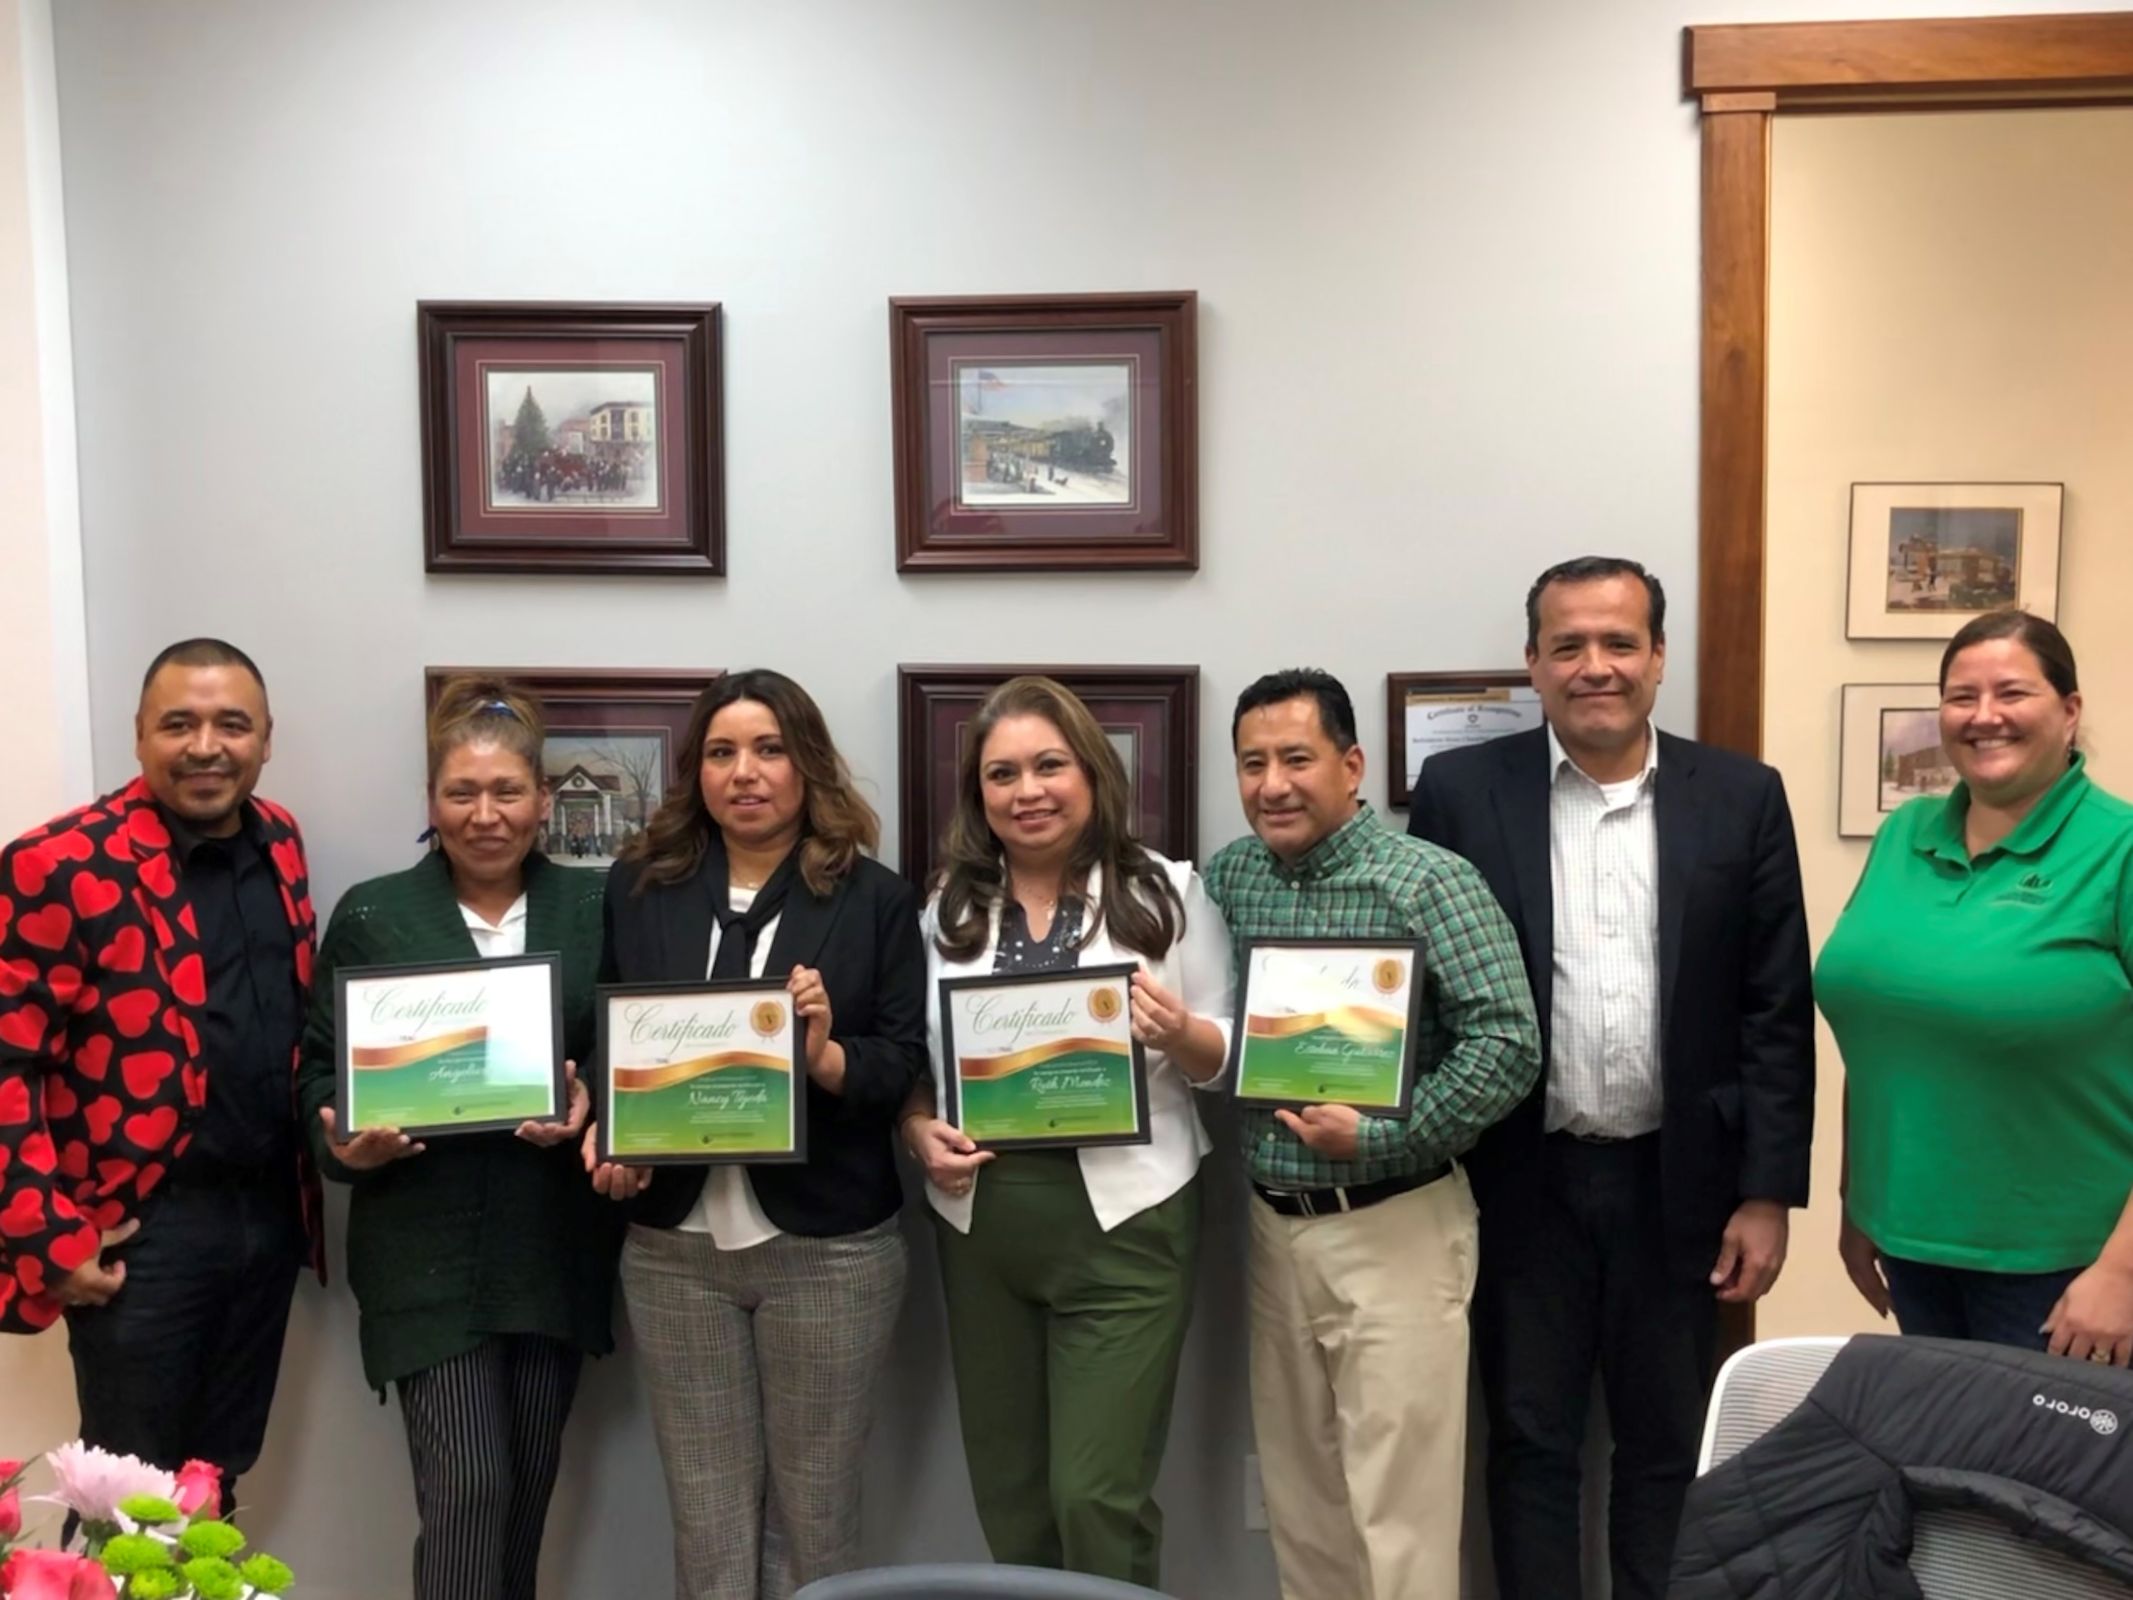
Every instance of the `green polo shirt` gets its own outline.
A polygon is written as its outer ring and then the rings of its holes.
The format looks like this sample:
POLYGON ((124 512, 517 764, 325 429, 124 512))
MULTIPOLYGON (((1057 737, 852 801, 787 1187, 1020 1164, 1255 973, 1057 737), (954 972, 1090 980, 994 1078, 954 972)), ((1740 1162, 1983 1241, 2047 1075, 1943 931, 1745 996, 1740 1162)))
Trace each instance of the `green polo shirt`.
POLYGON ((1540 1071, 1539 1036, 1530 989, 1514 930, 1477 869, 1447 849, 1390 831, 1366 803, 1356 815, 1291 864, 1250 834, 1222 849, 1205 868, 1206 887, 1233 931, 1241 975, 1243 941, 1249 938, 1418 938, 1426 945, 1413 1112, 1405 1122, 1368 1116, 1362 1120, 1357 1161, 1331 1161, 1308 1148, 1265 1108, 1239 1107, 1240 1134, 1251 1178, 1266 1187, 1291 1190, 1358 1185, 1412 1174, 1461 1153, 1523 1098, 1540 1071))
POLYGON ((1912 801, 1884 822, 1850 902, 1823 949, 1814 988, 1845 1060, 1849 1125, 1849 1215, 1889 1255, 1931 1264, 2012 1273, 2083 1267, 2097 1258, 2133 1187, 2133 805, 2093 786, 2080 757, 2003 842, 1971 860, 1962 841, 1968 791, 1912 801))

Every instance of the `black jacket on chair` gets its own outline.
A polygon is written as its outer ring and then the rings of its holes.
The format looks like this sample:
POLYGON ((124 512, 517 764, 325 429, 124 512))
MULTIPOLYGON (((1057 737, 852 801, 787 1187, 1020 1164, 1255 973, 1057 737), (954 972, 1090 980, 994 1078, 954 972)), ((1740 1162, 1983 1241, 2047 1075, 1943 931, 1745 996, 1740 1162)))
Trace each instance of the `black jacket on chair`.
MULTIPOLYGON (((764 976, 783 978, 796 964, 820 970, 831 1003, 831 1035, 845 1050, 843 1093, 832 1095, 808 1078, 805 1098, 808 1159, 803 1163, 754 1165, 749 1180, 766 1216, 785 1233, 821 1237, 861 1231, 895 1215, 903 1200, 892 1148, 896 1118, 916 1079, 927 1070, 926 969, 915 889, 879 863, 862 857, 827 897, 816 897, 796 880, 779 917, 764 976)), ((602 982, 702 982, 707 971, 714 918, 705 870, 679 883, 650 885, 635 893, 641 865, 625 861, 612 869, 606 887, 602 982)), ((635 1221, 654 1227, 672 1228, 686 1218, 701 1192, 708 1166, 660 1167, 636 1204, 635 1221)))
POLYGON ((2118 1579, 2133 1581, 2133 1451, 2124 1424, 2133 1421, 2133 1373, 2009 1347, 1918 1338, 1860 1337, 1849 1342, 1798 1408, 1777 1427, 1690 1486, 1668 1593, 1671 1600, 1920 1600, 1921 1590, 1908 1565, 1915 1511, 1942 1508, 1982 1512, 2022 1536, 2118 1579))
MULTIPOLYGON (((1814 1093, 1814 1030, 1809 945, 1792 823, 1779 774, 1759 761, 1660 732, 1655 795, 1658 883, 1663 1205, 1671 1270, 1700 1281, 1710 1270, 1726 1222, 1743 1199, 1807 1204, 1814 1093)), ((1410 833, 1455 851, 1479 868, 1517 930, 1538 1013, 1545 1061, 1551 1059, 1554 918, 1550 826, 1550 745, 1546 728, 1431 757, 1421 770, 1411 800, 1410 833)), ((1485 1133, 1467 1161, 1486 1225, 1514 1225, 1518 1206, 1541 1188, 1546 1074, 1516 1111, 1485 1133)))

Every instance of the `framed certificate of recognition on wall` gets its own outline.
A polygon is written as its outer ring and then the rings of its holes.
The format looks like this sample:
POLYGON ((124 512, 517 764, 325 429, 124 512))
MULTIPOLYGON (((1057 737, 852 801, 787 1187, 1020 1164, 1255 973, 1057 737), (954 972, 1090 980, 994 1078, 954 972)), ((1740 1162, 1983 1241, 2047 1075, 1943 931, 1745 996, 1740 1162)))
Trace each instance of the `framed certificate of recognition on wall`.
POLYGON ((425 1137, 516 1127, 527 1120, 560 1120, 567 1098, 561 1043, 559 957, 549 954, 482 962, 340 968, 334 975, 338 1036, 336 1121, 347 1134, 380 1127, 425 1137))
POLYGON ((1347 1104, 1368 1115, 1405 1119, 1411 1109, 1423 974, 1420 942, 1357 940, 1246 940, 1231 1058, 1235 1099, 1246 1104, 1294 1107, 1315 1104, 1347 1104))
POLYGON ((944 1118, 984 1150, 1149 1143, 1151 1136, 1144 1050, 1131 1031, 1130 983, 1136 964, 1126 963, 1011 978, 988 976, 940 980, 942 1059, 940 1088, 944 1118))
POLYGON ((796 1163, 806 1160, 803 1038, 790 995, 779 979, 752 982, 603 986, 598 995, 598 1159, 634 1165, 726 1163, 796 1163))

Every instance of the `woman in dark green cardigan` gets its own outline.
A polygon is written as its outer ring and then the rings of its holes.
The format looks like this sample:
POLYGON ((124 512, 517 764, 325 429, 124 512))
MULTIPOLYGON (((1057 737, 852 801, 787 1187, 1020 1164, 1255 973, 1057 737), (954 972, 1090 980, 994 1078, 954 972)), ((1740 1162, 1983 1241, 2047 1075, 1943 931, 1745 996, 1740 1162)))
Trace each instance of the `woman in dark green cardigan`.
POLYGON ((551 809, 539 772, 544 728, 538 703, 502 681, 464 678, 446 684, 430 720, 430 818, 440 847, 412 868, 355 886, 336 906, 321 951, 299 1074, 300 1113, 324 1173, 353 1187, 346 1246, 366 1376, 374 1387, 397 1386, 407 1427, 420 1523, 413 1559, 416 1600, 533 1600, 541 1532, 559 1461, 561 1436, 584 1355, 609 1352, 612 1286, 624 1219, 588 1187, 574 1151, 585 1121, 586 1092, 573 1076, 568 1120, 423 1144, 384 1128, 343 1139, 334 1124, 336 967, 559 953, 566 1055, 574 1062, 591 1056, 604 874, 551 864, 537 849, 551 809))

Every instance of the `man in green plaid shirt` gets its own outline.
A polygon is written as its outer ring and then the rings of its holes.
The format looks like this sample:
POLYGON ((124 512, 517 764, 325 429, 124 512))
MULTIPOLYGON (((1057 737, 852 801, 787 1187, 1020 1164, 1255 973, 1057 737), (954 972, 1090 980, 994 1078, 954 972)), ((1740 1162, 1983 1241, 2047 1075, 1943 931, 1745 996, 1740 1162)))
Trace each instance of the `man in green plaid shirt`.
POLYGON ((1482 876, 1458 855, 1387 829, 1359 794, 1365 763, 1348 694, 1334 677, 1310 669, 1264 676, 1241 695, 1232 723, 1240 796, 1254 835, 1227 846, 1206 867, 1206 883, 1240 947, 1246 938, 1382 938, 1422 941, 1422 1000, 1412 1113, 1398 1122, 1331 1105, 1275 1110, 1238 1108, 1251 1186, 1251 1389, 1262 1480, 1284 1600, 1457 1600, 1464 1476, 1469 1304, 1476 1268, 1476 1209, 1455 1157, 1522 1100, 1541 1072, 1538 1024, 1516 935, 1482 876))

